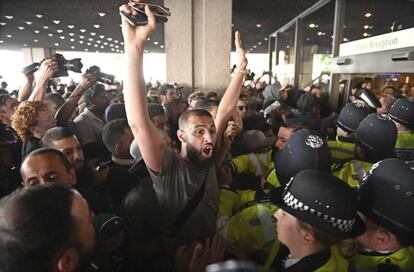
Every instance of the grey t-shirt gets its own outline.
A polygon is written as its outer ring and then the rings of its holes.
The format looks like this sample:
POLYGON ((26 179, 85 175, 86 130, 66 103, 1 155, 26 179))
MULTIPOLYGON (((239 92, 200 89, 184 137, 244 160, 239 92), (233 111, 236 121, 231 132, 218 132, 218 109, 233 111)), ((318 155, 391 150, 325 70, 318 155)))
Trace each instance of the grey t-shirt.
POLYGON ((209 168, 200 170, 189 165, 178 155, 168 147, 164 145, 163 158, 160 173, 156 174, 150 170, 151 177, 153 181, 153 185, 159 201, 166 228, 170 230, 177 216, 198 190, 206 177, 206 188, 204 196, 197 207, 180 229, 177 239, 179 243, 186 243, 212 235, 216 230, 216 221, 218 205, 218 188, 215 167, 213 166, 209 168))

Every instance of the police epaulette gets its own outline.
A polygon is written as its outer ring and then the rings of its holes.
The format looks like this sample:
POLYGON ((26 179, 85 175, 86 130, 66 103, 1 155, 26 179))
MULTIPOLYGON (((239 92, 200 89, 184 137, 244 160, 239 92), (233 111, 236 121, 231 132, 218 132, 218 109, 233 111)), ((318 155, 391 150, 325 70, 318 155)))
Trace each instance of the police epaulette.
POLYGON ((257 201, 258 200, 253 200, 246 203, 239 208, 237 212, 240 212, 245 209, 253 206, 257 204, 269 204, 270 202, 270 200, 268 199, 264 199, 257 201))

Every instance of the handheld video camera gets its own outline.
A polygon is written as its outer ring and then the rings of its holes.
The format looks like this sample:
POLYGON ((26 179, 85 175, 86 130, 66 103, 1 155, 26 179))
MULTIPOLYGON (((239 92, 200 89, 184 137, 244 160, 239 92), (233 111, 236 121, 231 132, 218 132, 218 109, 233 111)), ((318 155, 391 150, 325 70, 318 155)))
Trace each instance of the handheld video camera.
MULTIPOLYGON (((66 60, 63 55, 59 54, 55 54, 50 58, 55 61, 56 61, 58 65, 58 69, 53 76, 54 77, 63 77, 68 76, 68 70, 78 73, 81 73, 81 68, 82 70, 83 65, 81 61, 81 58, 77 58, 70 60, 66 60)), ((42 62, 36 62, 28 66, 24 67, 22 72, 26 75, 30 75, 37 71, 43 61, 42 59, 42 62)))
POLYGON ((101 72, 100 68, 97 66, 92 66, 88 69, 87 69, 86 73, 88 73, 96 77, 97 81, 106 84, 113 84, 114 82, 115 76, 105 73, 101 72))

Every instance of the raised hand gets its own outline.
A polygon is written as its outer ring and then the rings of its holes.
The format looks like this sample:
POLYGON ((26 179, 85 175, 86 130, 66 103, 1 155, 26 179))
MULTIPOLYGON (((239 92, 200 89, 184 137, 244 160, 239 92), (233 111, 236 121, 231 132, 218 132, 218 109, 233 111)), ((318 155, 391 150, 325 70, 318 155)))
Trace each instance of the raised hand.
MULTIPOLYGON (((122 31, 124 39, 125 47, 129 45, 143 45, 146 41, 151 35, 156 28, 156 19, 154 13, 150 9, 148 5, 145 5, 145 13, 148 18, 148 24, 141 26, 135 27, 131 25, 124 19, 122 19, 122 31)), ((138 11, 134 10, 130 5, 126 4, 120 6, 119 11, 134 16, 138 15, 138 11)), ((133 2, 138 6, 141 0, 137 0, 133 2)))
POLYGON ((237 30, 235 33, 235 41, 236 53, 238 57, 238 68, 242 70, 244 70, 246 67, 248 63, 244 47, 243 47, 240 33, 237 30))

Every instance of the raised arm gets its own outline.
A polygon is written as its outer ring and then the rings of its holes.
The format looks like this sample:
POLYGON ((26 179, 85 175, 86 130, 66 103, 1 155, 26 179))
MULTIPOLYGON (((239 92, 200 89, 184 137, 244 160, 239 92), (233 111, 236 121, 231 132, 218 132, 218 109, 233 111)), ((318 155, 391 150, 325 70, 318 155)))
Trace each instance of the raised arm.
POLYGON ((222 140, 222 136, 227 124, 236 108, 237 102, 240 95, 247 64, 248 63, 243 46, 241 40, 240 33, 237 31, 235 34, 235 39, 236 53, 238 57, 238 64, 237 69, 234 76, 231 81, 220 103, 215 121, 215 123, 217 130, 217 138, 218 144, 216 145, 220 148, 222 140))
MULTIPOLYGON (((143 26, 134 27, 122 18, 122 30, 124 41, 126 65, 124 91, 125 105, 128 122, 136 139, 143 158, 147 166, 154 172, 160 172, 161 168, 162 155, 163 151, 163 143, 158 131, 151 121, 148 114, 147 109, 146 91, 143 73, 143 53, 146 40, 150 37, 151 33, 155 30, 156 26, 155 16, 146 4, 145 12, 148 17, 148 24, 143 26)), ((121 5, 120 11, 134 15, 138 13, 128 5, 121 5)), ((136 3, 140 1, 133 1, 136 3)))
POLYGON ((18 101, 24 101, 28 99, 30 97, 32 90, 34 79, 34 75, 32 74, 28 74, 30 75, 24 75, 24 82, 20 89, 19 88, 18 97, 18 101))
POLYGON ((96 77, 90 74, 85 73, 82 77, 82 78, 80 82, 70 96, 65 102, 57 111, 55 117, 57 121, 57 126, 62 126, 66 124, 66 123, 70 118, 72 114, 76 108, 78 104, 78 102, 85 91, 94 84, 96 83, 96 77))
POLYGON ((31 101, 43 101, 45 97, 47 86, 48 88, 48 82, 52 77, 54 73, 58 70, 58 66, 57 62, 51 59, 45 59, 41 64, 39 69, 35 74, 35 86, 28 100, 31 101))

